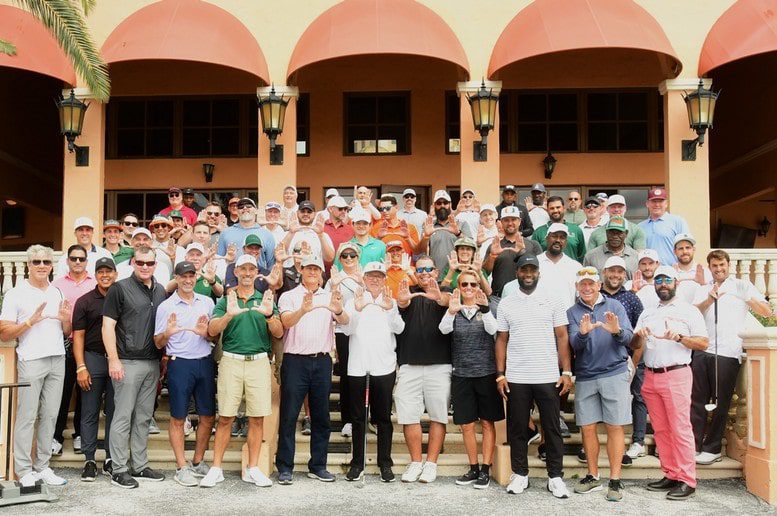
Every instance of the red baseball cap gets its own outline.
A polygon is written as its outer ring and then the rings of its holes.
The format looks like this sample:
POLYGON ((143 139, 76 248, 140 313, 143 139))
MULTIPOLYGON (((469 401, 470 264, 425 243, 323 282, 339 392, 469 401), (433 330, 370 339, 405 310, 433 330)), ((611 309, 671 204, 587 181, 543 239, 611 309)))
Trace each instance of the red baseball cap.
POLYGON ((648 200, 659 199, 667 200, 667 193, 665 189, 661 187, 654 187, 656 188, 651 188, 648 194, 648 200))

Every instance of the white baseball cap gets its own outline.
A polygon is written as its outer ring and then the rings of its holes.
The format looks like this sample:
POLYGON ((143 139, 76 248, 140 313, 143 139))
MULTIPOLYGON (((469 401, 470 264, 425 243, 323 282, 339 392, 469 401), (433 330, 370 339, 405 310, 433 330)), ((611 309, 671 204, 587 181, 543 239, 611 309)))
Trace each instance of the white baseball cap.
POLYGON ((371 214, 365 210, 359 207, 359 208, 355 209, 350 212, 350 218, 353 223, 360 222, 364 222, 371 223, 371 214))
POLYGON ((325 195, 325 199, 326 198, 333 196, 339 196, 339 193, 336 188, 330 188, 326 191, 325 195))
POLYGON ((491 211, 496 212, 496 208, 493 204, 485 203, 487 204, 482 204, 480 209, 480 213, 482 213, 485 211, 491 211))
POLYGON ((410 188, 406 188, 402 193, 403 197, 407 195, 417 196, 416 195, 416 193, 414 189, 410 188))
POLYGON ((607 206, 610 206, 614 204, 621 204, 626 205, 626 202, 624 196, 619 194, 617 194, 610 196, 607 200, 607 206))
POLYGON ((674 246, 683 241, 687 241, 691 243, 691 245, 695 245, 696 244, 696 240, 695 239, 691 234, 687 233, 681 233, 677 235, 676 235, 674 239, 674 246))
POLYGON ((333 207, 344 208, 348 207, 348 203, 345 200, 345 199, 338 195, 337 195, 328 200, 327 207, 333 207))
POLYGON ((440 199, 443 199, 449 202, 451 202, 451 198, 447 191, 440 189, 442 190, 437 190, 434 195, 433 199, 435 202, 440 199))
POLYGON ((192 250, 197 250, 204 254, 205 252, 204 248, 201 244, 197 242, 193 242, 188 245, 185 250, 185 254, 192 250))
POLYGON ((73 227, 73 231, 81 227, 88 227, 94 229, 94 224, 91 218, 83 216, 85 217, 78 217, 75 221, 73 227))
POLYGON ((660 261, 656 250, 647 248, 642 250, 638 252, 638 263, 643 259, 648 258, 654 261, 660 261))
POLYGON ((598 282, 600 281, 600 277, 598 273, 594 272, 593 268, 588 267, 581 269, 577 272, 576 277, 576 283, 579 283, 585 280, 589 280, 593 281, 598 282))
POLYGON ((133 232, 130 238, 134 238, 139 235, 145 235, 149 238, 153 238, 149 230, 145 228, 141 227, 137 227, 133 232))
POLYGON ((672 279, 677 279, 677 271, 673 267, 664 265, 657 268, 654 274, 654 279, 662 275, 672 279))
POLYGON ((622 257, 618 256, 610 256, 606 261, 604 265, 603 270, 613 267, 620 267, 627 271, 627 269, 625 261, 622 257))
POLYGON ((303 258, 300 266, 304 268, 304 267, 312 265, 319 267, 323 272, 324 268, 323 262, 320 257, 314 254, 315 255, 308 255, 303 258))
POLYGON ((461 192, 462 196, 468 192, 473 194, 474 197, 475 193, 473 189, 467 188, 461 192))
POLYGON ((373 261, 368 263, 364 266, 363 273, 366 274, 370 272, 379 272, 386 276, 386 270, 385 265, 381 262, 373 261))
POLYGON ((250 264, 257 268, 257 263, 255 259, 252 255, 248 254, 243 254, 236 260, 235 265, 235 269, 245 264, 250 264))
POLYGON ((569 231, 568 227, 564 224, 560 223, 552 223, 549 227, 547 233, 548 234, 559 232, 562 232, 569 236, 569 231))
POLYGON ((505 206, 501 211, 500 218, 521 218, 520 210, 515 206, 505 206))

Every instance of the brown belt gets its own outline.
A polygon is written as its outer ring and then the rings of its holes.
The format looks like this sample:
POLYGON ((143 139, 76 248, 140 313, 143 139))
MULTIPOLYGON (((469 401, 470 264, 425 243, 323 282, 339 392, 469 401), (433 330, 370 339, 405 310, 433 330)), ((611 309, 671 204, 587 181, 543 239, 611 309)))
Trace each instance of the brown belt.
POLYGON ((646 369, 656 374, 665 373, 674 370, 689 367, 689 364, 680 364, 671 366, 655 368, 646 367, 646 369))

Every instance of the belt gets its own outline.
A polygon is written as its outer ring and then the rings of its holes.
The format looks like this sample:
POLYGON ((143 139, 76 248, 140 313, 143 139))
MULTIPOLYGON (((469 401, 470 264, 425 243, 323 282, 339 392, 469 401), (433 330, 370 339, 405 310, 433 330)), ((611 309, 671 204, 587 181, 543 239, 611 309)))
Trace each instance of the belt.
POLYGON ((664 373, 682 368, 689 367, 689 364, 679 364, 665 367, 653 368, 646 366, 646 369, 652 372, 657 374, 664 373))
MULTIPOLYGON (((187 358, 173 355, 169 355, 169 359, 172 360, 189 360, 191 361, 208 359, 210 358, 210 354, 202 357, 192 358, 187 358)), ((236 355, 241 357, 244 355, 236 355)))
POLYGON ((326 352, 317 352, 319 353, 308 354, 286 353, 284 353, 284 355, 288 355, 304 357, 316 358, 321 357, 331 356, 330 353, 326 352))
POLYGON ((102 353, 89 350, 84 350, 87 352, 94 355, 105 358, 109 358, 108 357, 107 353, 102 353))
POLYGON ((267 353, 265 352, 260 353, 251 355, 244 355, 227 352, 223 350, 222 354, 224 356, 243 361, 253 361, 257 360, 261 358, 267 357, 267 353))

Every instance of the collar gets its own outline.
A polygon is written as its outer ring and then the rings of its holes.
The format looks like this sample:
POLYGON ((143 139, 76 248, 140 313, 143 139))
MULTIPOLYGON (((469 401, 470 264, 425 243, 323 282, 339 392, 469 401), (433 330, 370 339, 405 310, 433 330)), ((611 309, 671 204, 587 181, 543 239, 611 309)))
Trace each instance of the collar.
POLYGON ((604 289, 603 286, 600 292, 605 296, 611 296, 613 297, 627 291, 626 290, 625 288, 622 284, 621 287, 613 294, 611 294, 604 289))
POLYGON ((94 297, 98 299, 104 299, 105 297, 100 291, 98 286, 95 286, 94 290, 93 288, 94 297))
POLYGON ((66 275, 64 277, 65 279, 74 283, 77 285, 80 285, 86 281, 93 278, 87 271, 87 273, 84 277, 84 279, 80 282, 76 282, 76 281, 71 275, 70 271, 68 271, 66 275))
POLYGON ((590 306, 586 303, 578 296, 577 299, 577 303, 585 308, 589 310, 593 310, 596 306, 597 305, 605 303, 606 298, 600 292, 595 302, 593 307, 590 306))
POLYGON ((235 289, 235 291, 237 298, 245 303, 251 299, 255 299, 262 296, 258 296, 258 291, 255 289, 252 290, 252 294, 249 296, 244 298, 239 295, 237 291, 237 289, 235 289))
POLYGON ((582 227, 594 229, 605 226, 603 225, 601 218, 600 221, 595 225, 590 225, 587 220, 580 226, 582 227))
MULTIPOLYGON (((179 296, 177 288, 170 297, 173 301, 173 304, 178 304, 182 303, 190 307, 189 303, 184 300, 179 296)), ((201 300, 195 292, 193 297, 192 304, 194 304, 201 300)))
POLYGON ((146 290, 153 290, 155 287, 157 283, 155 278, 152 273, 151 280, 151 286, 147 287, 137 276, 136 272, 133 270, 132 274, 130 276, 137 285, 146 290))

